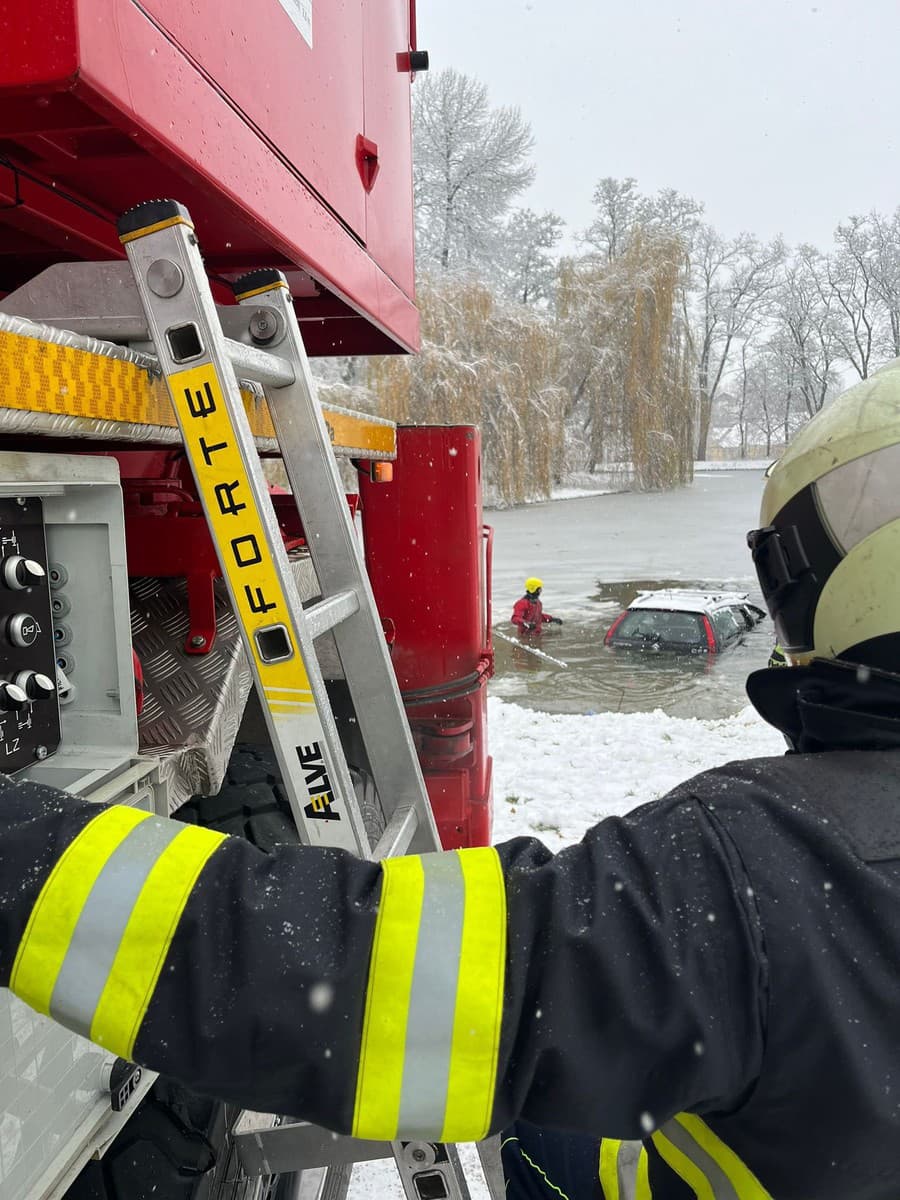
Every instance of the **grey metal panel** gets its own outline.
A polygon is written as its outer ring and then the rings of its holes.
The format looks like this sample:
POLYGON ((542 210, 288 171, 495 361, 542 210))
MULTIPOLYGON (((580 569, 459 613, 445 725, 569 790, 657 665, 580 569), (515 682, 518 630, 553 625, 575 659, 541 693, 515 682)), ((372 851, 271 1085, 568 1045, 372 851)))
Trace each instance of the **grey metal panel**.
POLYGON ((144 673, 144 707, 139 719, 140 752, 158 757, 168 788, 170 814, 196 794, 212 794, 220 789, 252 681, 241 644, 237 625, 220 583, 216 585, 217 638, 211 651, 203 656, 185 654, 183 647, 189 629, 185 582, 181 580, 142 579, 131 582, 133 644, 144 673))
MULTIPOLYGON (((169 794, 169 812, 174 812, 195 794, 214 794, 221 787, 252 683, 237 624, 222 580, 214 584, 218 633, 212 650, 206 655, 187 655, 183 647, 189 630, 185 580, 145 578, 131 581, 131 609, 133 644, 142 664, 145 687, 144 709, 139 719, 140 752, 159 758, 169 794)), ((295 557, 290 564, 303 603, 312 602, 318 595, 318 583, 309 557, 295 557)), ((343 677, 332 636, 326 634, 319 639, 315 650, 325 679, 343 677)))
POLYGON ((74 686, 60 700, 62 740, 58 757, 96 751, 98 764, 109 758, 127 759, 137 752, 137 733, 129 623, 124 522, 117 464, 111 459, 70 455, 1 451, 0 456, 0 485, 5 493, 42 497, 47 551, 54 597, 65 602, 66 610, 54 618, 55 632, 66 637, 56 642, 58 656, 90 665, 90 670, 67 672, 74 686), (59 581, 53 583, 53 569, 60 571, 59 581))

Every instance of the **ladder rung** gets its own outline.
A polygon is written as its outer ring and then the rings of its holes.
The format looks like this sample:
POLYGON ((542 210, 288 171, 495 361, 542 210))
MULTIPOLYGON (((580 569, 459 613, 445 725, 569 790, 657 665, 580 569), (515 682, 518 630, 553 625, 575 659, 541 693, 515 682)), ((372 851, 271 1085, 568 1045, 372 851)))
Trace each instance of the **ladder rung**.
POLYGON ((316 639, 336 626, 359 610, 359 598, 355 591, 345 591, 320 602, 304 610, 304 616, 312 637, 316 639))
POLYGON ((371 860, 376 861, 403 854, 409 846, 418 826, 418 817, 415 809, 411 807, 396 808, 371 854, 371 860))
POLYGON ((262 350, 225 337, 225 348, 238 378, 253 381, 266 386, 282 387, 289 386, 295 382, 295 375, 292 365, 286 360, 262 350))

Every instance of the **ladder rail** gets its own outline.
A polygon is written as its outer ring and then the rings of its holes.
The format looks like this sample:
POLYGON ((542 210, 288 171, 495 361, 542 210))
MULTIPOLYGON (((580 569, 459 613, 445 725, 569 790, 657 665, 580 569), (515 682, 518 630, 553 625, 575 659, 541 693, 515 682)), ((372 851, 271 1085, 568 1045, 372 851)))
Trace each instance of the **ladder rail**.
POLYGON ((338 845, 365 858, 371 850, 325 687, 250 428, 189 217, 180 206, 153 204, 135 209, 120 222, 125 247, 220 562, 300 837, 309 844, 338 845), (161 211, 167 215, 163 222, 152 220, 161 211))
POLYGON ((414 806, 418 821, 409 849, 420 853, 442 848, 365 566, 359 536, 348 511, 342 484, 326 428, 289 290, 278 272, 260 271, 245 277, 236 286, 239 305, 262 305, 277 312, 283 336, 274 338, 269 352, 288 363, 295 380, 289 385, 265 391, 288 477, 304 528, 315 532, 307 540, 323 596, 355 590, 360 600, 357 610, 332 630, 384 813, 389 820, 396 807, 414 806))

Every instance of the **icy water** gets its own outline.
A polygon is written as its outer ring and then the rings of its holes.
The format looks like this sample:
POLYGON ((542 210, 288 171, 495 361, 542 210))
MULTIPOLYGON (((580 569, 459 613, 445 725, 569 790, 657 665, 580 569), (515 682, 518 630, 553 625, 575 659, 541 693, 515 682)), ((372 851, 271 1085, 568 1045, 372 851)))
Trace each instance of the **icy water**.
POLYGON ((765 665, 775 636, 768 618, 740 644, 720 656, 687 657, 607 651, 602 637, 615 617, 640 590, 661 587, 697 587, 745 591, 763 608, 744 535, 757 525, 763 472, 754 470, 698 474, 690 487, 659 494, 620 494, 549 503, 486 513, 486 520, 494 527, 493 616, 496 630, 515 635, 508 619, 527 575, 543 578, 545 611, 564 618, 564 626, 548 626, 536 646, 569 665, 564 669, 544 662, 520 647, 495 638, 496 674, 491 684, 492 694, 538 710, 571 713, 662 710, 674 716, 722 717, 734 714, 747 705, 744 682, 749 671, 765 665))

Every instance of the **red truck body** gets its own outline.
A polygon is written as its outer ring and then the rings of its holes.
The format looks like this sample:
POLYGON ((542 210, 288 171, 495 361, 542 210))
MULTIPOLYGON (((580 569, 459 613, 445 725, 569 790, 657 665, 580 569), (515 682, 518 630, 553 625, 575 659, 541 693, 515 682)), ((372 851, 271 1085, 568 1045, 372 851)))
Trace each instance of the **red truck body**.
POLYGON ((213 6, 179 0, 5 0, 0 6, 0 292, 8 292, 52 261, 122 257, 114 225, 117 214, 148 198, 172 194, 188 206, 198 227, 211 275, 228 279, 262 263, 283 268, 289 277, 311 354, 364 354, 416 349, 419 325, 414 304, 409 82, 415 31, 413 0, 218 0, 213 6))
MULTIPOLYGON (((122 258, 115 226, 117 214, 150 197, 173 196, 190 209, 214 286, 258 266, 277 266, 286 273, 310 356, 415 351, 419 336, 414 291, 410 94, 411 55, 415 50, 415 0, 218 0, 214 6, 193 0, 0 0, 0 298, 56 262, 122 258)), ((446 846, 486 843, 490 832, 490 762, 486 750, 486 683, 491 672, 489 548, 484 538, 480 493, 480 438, 472 427, 400 430, 393 483, 372 482, 368 469, 361 470, 360 496, 368 567, 382 619, 393 631, 392 655, 442 838, 446 846)), ((119 455, 125 489, 129 563, 134 575, 189 576, 191 631, 208 650, 215 635, 211 579, 219 572, 188 469, 179 453, 152 447, 119 455)), ((303 535, 295 520, 282 527, 291 546, 303 535)), ((216 299, 228 304, 231 292, 223 285, 216 299)))
POLYGON ((482 522, 480 432, 473 426, 405 427, 398 430, 398 456, 392 483, 372 483, 363 475, 360 492, 366 531, 366 563, 380 613, 392 618, 398 630, 391 657, 406 706, 442 842, 446 848, 489 843, 491 820, 491 761, 487 754, 486 707, 487 683, 493 671, 490 600, 490 545, 482 522))

